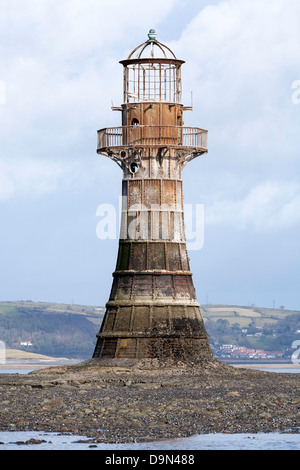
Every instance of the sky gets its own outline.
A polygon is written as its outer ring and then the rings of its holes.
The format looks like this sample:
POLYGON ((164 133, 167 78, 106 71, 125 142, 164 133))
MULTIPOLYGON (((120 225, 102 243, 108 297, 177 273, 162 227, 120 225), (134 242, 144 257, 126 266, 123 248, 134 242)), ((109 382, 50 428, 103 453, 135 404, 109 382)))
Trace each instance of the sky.
POLYGON ((122 67, 118 60, 126 59, 132 49, 146 40, 149 29, 154 27, 159 41, 168 45, 182 61, 183 103, 189 107, 193 91, 193 111, 185 111, 185 125, 208 129, 208 154, 189 163, 182 172, 185 204, 204 207, 203 242, 200 249, 193 249, 188 253, 199 303, 250 305, 300 310, 299 276, 300 272, 300 163, 299 159, 300 137, 300 0, 170 0, 145 2, 112 0, 0 0, 0 300, 26 300, 103 306, 108 299, 117 257, 118 239, 98 239, 99 205, 108 204, 117 209, 121 190, 122 171, 114 162, 96 154, 97 129, 121 125, 120 113, 111 111, 111 103, 118 107, 122 102, 122 67))

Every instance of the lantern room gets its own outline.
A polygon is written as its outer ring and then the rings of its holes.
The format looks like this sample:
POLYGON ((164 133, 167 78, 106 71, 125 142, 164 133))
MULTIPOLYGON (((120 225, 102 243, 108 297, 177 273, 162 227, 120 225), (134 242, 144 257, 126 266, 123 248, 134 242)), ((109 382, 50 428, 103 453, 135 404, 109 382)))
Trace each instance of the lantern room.
POLYGON ((181 66, 185 61, 178 60, 173 52, 165 45, 157 41, 155 32, 152 28, 148 34, 148 40, 134 49, 130 54, 127 59, 119 62, 124 66, 124 103, 149 102, 160 102, 181 103, 181 66))

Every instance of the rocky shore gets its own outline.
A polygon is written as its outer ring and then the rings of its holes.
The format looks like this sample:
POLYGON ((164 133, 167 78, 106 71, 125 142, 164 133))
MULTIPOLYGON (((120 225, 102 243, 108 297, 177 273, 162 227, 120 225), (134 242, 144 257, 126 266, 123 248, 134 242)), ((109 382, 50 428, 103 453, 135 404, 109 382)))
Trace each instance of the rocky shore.
POLYGON ((300 374, 276 373, 237 368, 218 361, 188 366, 183 363, 169 365, 144 361, 135 364, 127 363, 121 365, 99 364, 92 361, 70 366, 50 367, 24 375, 0 374, 0 431, 44 431, 87 436, 91 442, 128 442, 183 437, 204 433, 232 433, 285 432, 295 433, 300 431, 300 374))

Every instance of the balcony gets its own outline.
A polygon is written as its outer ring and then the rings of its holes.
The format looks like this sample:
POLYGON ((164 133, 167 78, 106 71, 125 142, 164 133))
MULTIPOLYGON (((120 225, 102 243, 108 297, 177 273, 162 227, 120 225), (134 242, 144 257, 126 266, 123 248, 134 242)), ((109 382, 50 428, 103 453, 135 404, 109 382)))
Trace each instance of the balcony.
POLYGON ((193 127, 171 126, 149 126, 138 125, 134 126, 127 126, 108 128, 102 129, 98 131, 98 140, 97 153, 117 152, 123 148, 134 147, 142 148, 145 147, 172 147, 185 149, 191 153, 203 154, 207 152, 207 131, 203 129, 193 127))

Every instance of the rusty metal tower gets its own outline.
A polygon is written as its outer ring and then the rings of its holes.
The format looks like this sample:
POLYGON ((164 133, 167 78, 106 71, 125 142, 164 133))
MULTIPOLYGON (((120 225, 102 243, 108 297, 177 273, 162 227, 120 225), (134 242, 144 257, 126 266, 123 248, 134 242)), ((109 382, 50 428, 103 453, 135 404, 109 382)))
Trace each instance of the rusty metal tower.
POLYGON ((150 29, 147 41, 135 48, 126 60, 120 61, 124 69, 124 102, 120 107, 112 108, 122 111, 122 127, 99 129, 97 152, 114 160, 123 170, 122 190, 123 202, 118 257, 110 296, 93 355, 94 359, 171 359, 196 362, 213 358, 204 324, 196 297, 190 269, 185 237, 181 172, 185 165, 194 158, 207 153, 207 131, 199 128, 183 126, 183 111, 192 108, 181 105, 181 65, 185 62, 178 59, 168 47, 157 41, 155 31, 150 29))

